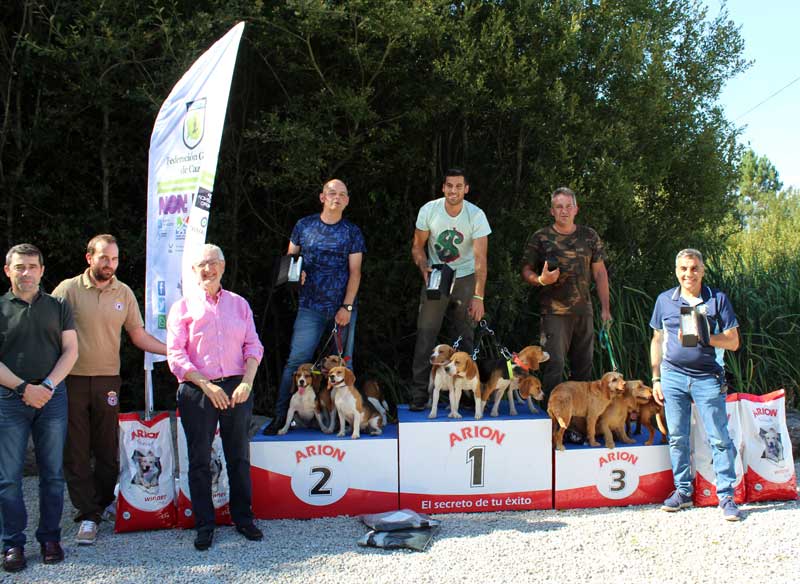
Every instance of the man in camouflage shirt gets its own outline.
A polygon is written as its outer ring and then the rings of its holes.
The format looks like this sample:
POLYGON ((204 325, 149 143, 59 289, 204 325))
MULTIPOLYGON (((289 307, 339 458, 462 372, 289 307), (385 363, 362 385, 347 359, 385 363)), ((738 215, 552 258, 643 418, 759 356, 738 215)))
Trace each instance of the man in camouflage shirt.
POLYGON ((551 355, 543 370, 543 389, 548 396, 552 389, 561 382, 565 363, 565 356, 569 357, 570 380, 584 381, 591 380, 594 332, 592 303, 590 293, 591 279, 594 279, 601 307, 601 315, 604 323, 611 320, 608 276, 604 262, 605 256, 604 246, 597 233, 589 227, 575 224, 574 219, 579 210, 574 193, 570 188, 562 187, 555 190, 551 196, 551 214, 554 218, 554 224, 536 231, 528 240, 524 253, 522 275, 527 283, 540 288, 539 297, 541 316, 541 345, 551 355))

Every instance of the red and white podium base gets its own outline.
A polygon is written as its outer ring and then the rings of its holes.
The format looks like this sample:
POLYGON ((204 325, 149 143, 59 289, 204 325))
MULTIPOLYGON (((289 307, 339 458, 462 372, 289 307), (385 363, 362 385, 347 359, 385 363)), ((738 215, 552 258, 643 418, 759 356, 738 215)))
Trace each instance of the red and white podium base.
POLYGON ((390 424, 381 436, 371 436, 363 432, 360 439, 352 440, 349 435, 343 438, 323 433, 316 429, 292 429, 284 436, 263 436, 259 431, 250 442, 253 513, 258 519, 301 518, 314 518, 382 512, 398 508, 398 436, 397 425, 390 424))
POLYGON ((507 510, 547 509, 552 508, 552 464, 551 423, 546 414, 530 414, 525 406, 518 407, 519 416, 506 416, 507 406, 505 402, 501 407, 501 416, 494 418, 488 416, 476 421, 471 410, 461 410, 462 420, 447 418, 448 407, 440 407, 438 418, 428 419, 428 412, 410 412, 405 405, 398 408, 399 426, 400 507, 427 513, 481 512, 507 510))

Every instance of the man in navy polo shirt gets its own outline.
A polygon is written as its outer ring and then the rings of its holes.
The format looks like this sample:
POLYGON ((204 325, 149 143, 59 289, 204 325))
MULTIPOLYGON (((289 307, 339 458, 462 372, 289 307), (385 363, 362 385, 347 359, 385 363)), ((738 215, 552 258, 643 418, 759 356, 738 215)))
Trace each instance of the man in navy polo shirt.
POLYGON ((319 197, 323 207, 321 213, 305 217, 297 222, 290 237, 287 254, 303 254, 303 265, 298 312, 295 321, 289 356, 283 372, 273 420, 263 433, 273 435, 285 425, 289 403, 293 375, 300 364, 310 362, 324 332, 332 329, 334 322, 343 332, 344 357, 352 357, 356 316, 356 299, 361 277, 361 264, 366 248, 363 236, 359 228, 351 222, 343 218, 343 213, 349 202, 349 194, 346 186, 341 180, 333 179, 325 184, 319 197))
POLYGON ((650 352, 651 358, 653 390, 656 401, 664 404, 669 434, 669 447, 675 490, 662 506, 663 510, 672 512, 692 506, 692 479, 690 467, 690 442, 691 404, 694 403, 708 435, 716 478, 716 488, 720 507, 726 520, 739 521, 740 513, 733 499, 733 489, 736 478, 734 465, 735 447, 729 435, 725 400, 726 392, 723 355, 725 350, 735 350, 739 347, 738 322, 732 306, 725 294, 702 284, 704 265, 702 254, 696 249, 684 249, 677 254, 675 272, 680 286, 663 292, 658 296, 650 323, 653 333, 650 352), (708 322, 708 343, 701 341, 695 346, 683 346, 680 325, 682 307, 694 307, 708 322))

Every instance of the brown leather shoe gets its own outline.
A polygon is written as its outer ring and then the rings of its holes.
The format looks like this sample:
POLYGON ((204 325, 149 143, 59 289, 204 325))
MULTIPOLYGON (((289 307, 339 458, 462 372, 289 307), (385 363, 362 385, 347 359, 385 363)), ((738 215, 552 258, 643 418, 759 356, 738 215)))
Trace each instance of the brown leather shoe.
POLYGON ((17 572, 26 568, 27 563, 24 554, 24 548, 20 546, 16 547, 13 547, 4 552, 3 559, 3 569, 8 572, 17 572))
POLYGON ((52 564, 59 563, 64 560, 64 552, 59 542, 50 541, 41 544, 41 550, 44 564, 52 564))

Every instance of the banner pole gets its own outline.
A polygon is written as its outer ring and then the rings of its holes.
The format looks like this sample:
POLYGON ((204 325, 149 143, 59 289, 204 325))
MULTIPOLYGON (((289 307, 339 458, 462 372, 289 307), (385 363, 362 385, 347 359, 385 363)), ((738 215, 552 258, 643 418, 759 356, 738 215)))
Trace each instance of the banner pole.
POLYGON ((152 417, 154 410, 153 395, 152 372, 152 360, 149 353, 145 353, 144 367, 145 373, 145 406, 144 417, 146 421, 149 421, 152 417))

